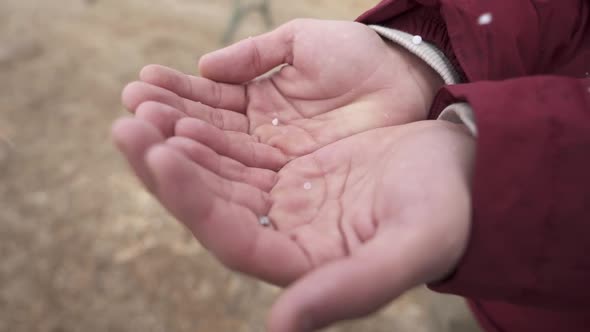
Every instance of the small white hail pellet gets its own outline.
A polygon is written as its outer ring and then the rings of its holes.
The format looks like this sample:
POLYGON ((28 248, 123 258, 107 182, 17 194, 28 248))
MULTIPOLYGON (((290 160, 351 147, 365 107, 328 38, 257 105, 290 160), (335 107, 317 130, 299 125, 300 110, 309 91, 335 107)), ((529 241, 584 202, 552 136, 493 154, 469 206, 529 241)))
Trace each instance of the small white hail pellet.
POLYGON ((304 189, 306 190, 310 190, 312 188, 312 184, 309 182, 305 182, 303 186, 304 189))
POLYGON ((478 24, 481 25, 486 25, 491 23, 493 19, 493 17, 491 13, 487 12, 479 16, 478 20, 478 24))
POLYGON ((263 226, 264 227, 269 227, 271 225, 270 220, 268 217, 269 216, 263 216, 259 218, 259 224, 263 226))
POLYGON ((279 122, 278 118, 274 118, 272 121, 272 125, 274 126, 278 126, 279 122))
POLYGON ((413 44, 418 45, 422 43, 422 41, 423 41, 421 36, 417 35, 415 35, 414 37, 413 35, 412 42, 413 44))

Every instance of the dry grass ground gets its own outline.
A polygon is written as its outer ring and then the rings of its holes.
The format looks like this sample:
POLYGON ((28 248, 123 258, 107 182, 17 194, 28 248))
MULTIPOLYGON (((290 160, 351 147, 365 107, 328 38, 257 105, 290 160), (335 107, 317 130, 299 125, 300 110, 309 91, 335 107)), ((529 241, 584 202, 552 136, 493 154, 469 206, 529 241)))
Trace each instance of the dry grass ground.
MULTIPOLYGON (((196 58, 216 47, 229 18, 231 1, 179 0, 1 0, 0 8, 0 332, 200 331, 262 331, 265 315, 278 290, 241 276, 229 273, 218 264, 142 190, 112 146, 109 137, 109 125, 122 114, 118 93, 127 81, 134 80, 139 69, 147 63, 161 63, 186 71, 194 71, 196 58)), ((371 319, 339 325, 329 331, 385 331, 412 332, 477 331, 460 299, 435 295, 422 289, 409 293, 371 319)), ((284 22, 296 16, 351 19, 371 5, 373 1, 355 0, 284 1, 276 0, 272 3, 275 22, 284 22)), ((263 32, 264 26, 256 15, 247 19, 238 36, 245 36, 263 32)))

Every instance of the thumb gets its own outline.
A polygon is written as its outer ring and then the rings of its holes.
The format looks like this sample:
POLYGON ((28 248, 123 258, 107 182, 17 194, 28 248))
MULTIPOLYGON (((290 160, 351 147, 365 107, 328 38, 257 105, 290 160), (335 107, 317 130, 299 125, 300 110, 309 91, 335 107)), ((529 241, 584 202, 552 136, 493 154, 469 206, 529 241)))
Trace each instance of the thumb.
POLYGON ((247 82, 261 75, 282 64, 291 64, 293 56, 292 45, 293 37, 293 24, 288 23, 279 27, 275 30, 256 37, 251 37, 224 48, 205 55, 199 60, 199 70, 201 75, 213 81, 238 84, 247 82))
POLYGON ((395 232, 387 231, 372 240, 352 256, 323 266, 305 276, 285 291, 272 308, 268 324, 270 332, 290 332, 311 331, 325 327, 337 321, 365 316, 377 310, 409 289, 423 282, 424 257, 417 257, 411 253, 425 252, 417 246, 424 243, 418 234, 400 234, 405 232, 394 228, 395 232))

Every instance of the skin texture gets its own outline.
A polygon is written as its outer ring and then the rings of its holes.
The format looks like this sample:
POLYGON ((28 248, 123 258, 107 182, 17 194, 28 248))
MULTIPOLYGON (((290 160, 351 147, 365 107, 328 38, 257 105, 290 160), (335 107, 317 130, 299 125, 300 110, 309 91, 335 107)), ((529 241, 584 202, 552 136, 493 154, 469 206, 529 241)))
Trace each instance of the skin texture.
POLYGON ((141 72, 142 82, 130 84, 123 93, 123 101, 136 116, 118 121, 113 127, 113 139, 143 183, 168 210, 192 232, 197 240, 229 268, 287 288, 271 310, 267 328, 272 332, 315 330, 339 320, 370 314, 411 287, 443 278, 452 270, 464 251, 469 231, 470 211, 469 181, 474 155, 474 140, 463 126, 440 121, 422 121, 398 125, 423 118, 439 81, 429 79, 430 72, 419 69, 421 63, 385 44, 374 32, 354 23, 309 21, 296 21, 269 34, 247 40, 202 58, 200 71, 210 79, 191 77, 160 67, 149 66, 141 72), (334 48, 353 41, 366 45, 357 49, 342 46, 338 57, 315 51, 334 48), (269 76, 241 85, 284 61, 291 64, 269 76), (258 222, 260 216, 269 216, 272 227, 261 227, 258 222), (272 127, 270 112, 278 112, 281 124, 272 127), (237 67, 233 72, 223 69, 230 65, 237 67))
POLYGON ((178 118, 188 116, 204 120, 234 136, 270 145, 288 160, 311 152, 324 145, 366 130, 425 119, 436 90, 444 83, 426 64, 398 46, 384 41, 372 30, 364 25, 352 22, 308 20, 295 20, 261 36, 247 39, 201 58, 199 66, 202 77, 186 75, 171 69, 155 65, 145 67, 140 74, 140 81, 129 84, 123 91, 123 102, 127 109, 150 121, 156 122, 156 127, 162 128, 165 136, 173 135, 172 124, 178 118), (274 118, 279 119, 279 126, 271 125, 274 118), (274 69, 274 74, 258 77, 274 69))
POLYGON ((454 267, 463 252, 469 230, 470 208, 468 171, 473 161, 474 142, 463 127, 441 121, 424 121, 401 126, 373 130, 347 138, 293 160, 278 172, 248 167, 216 152, 198 141, 181 136, 164 139, 154 127, 142 120, 125 118, 114 126, 114 137, 131 162, 148 170, 142 178, 151 188, 162 204, 179 220, 223 263, 230 268, 282 286, 290 285, 273 308, 269 322, 269 331, 301 331, 305 321, 314 329, 342 319, 357 317, 371 313, 413 286, 442 278, 454 267), (134 142, 152 142, 143 158, 135 159, 134 142), (258 216, 269 215, 275 229, 260 227, 258 216), (308 191, 302 187, 305 181, 313 185, 308 191), (437 172, 432 172, 432 164, 437 165, 437 172))

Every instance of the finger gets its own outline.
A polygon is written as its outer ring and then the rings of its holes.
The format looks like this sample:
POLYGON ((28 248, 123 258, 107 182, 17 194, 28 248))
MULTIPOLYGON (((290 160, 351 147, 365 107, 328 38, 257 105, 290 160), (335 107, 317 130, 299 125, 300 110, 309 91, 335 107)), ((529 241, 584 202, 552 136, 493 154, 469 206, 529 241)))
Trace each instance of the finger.
POLYGON ((229 83, 244 83, 253 79, 261 75, 282 64, 291 64, 293 59, 293 37, 295 24, 291 23, 287 23, 272 31, 256 37, 246 39, 227 47, 208 54, 201 58, 199 64, 200 74, 214 81, 229 83))
POLYGON ((372 313, 420 282, 415 281, 416 271, 414 257, 408 249, 415 249, 414 245, 406 246, 409 239, 394 232, 383 234, 369 242, 351 257, 332 262, 309 273, 285 291, 272 308, 268 324, 270 332, 288 332, 311 331, 327 326, 337 321, 361 317, 372 313))
POLYGON ((173 135, 176 122, 185 117, 186 117, 186 114, 168 105, 152 101, 141 103, 137 108, 135 114, 137 118, 148 122, 162 133, 165 137, 169 137, 173 135))
POLYGON ((155 189, 155 184, 150 172, 145 164, 144 159, 145 155, 149 148, 157 144, 161 143, 164 139, 161 133, 156 129, 147 123, 143 121, 131 118, 125 118, 117 121, 112 127, 112 136, 116 145, 126 158, 132 169, 148 190, 153 192, 155 189))
MULTIPOLYGON (((233 181, 225 179, 196 163, 190 163, 192 170, 193 178, 199 178, 199 185, 207 189, 210 195, 224 201, 244 207, 258 215, 266 215, 270 208, 272 202, 269 194, 248 184, 233 181)), ((180 152, 165 145, 161 145, 166 149, 175 154, 179 154, 180 152)), ((197 197, 186 197, 189 199, 194 199, 197 197)), ((158 188, 158 196, 160 193, 160 188, 158 188)), ((188 160, 183 155, 184 160, 188 160)), ((152 169, 152 165, 148 165, 152 169)), ((148 158, 150 153, 148 151, 148 158)))
POLYGON ((237 132, 231 133, 221 130, 205 122, 196 119, 184 118, 177 122, 175 131, 176 135, 186 137, 198 141, 212 149, 219 154, 235 160, 247 166, 252 167, 274 170, 278 170, 288 162, 288 158, 278 149, 265 144, 256 142, 252 137, 246 134, 237 132))
MULTIPOLYGON (((227 186, 228 180, 224 180, 207 170, 197 165, 170 147, 159 146, 150 150, 147 157, 147 162, 158 186, 158 198, 167 209, 190 229, 197 239, 226 265, 231 268, 279 285, 287 284, 307 271, 309 266, 306 256, 298 246, 284 235, 267 228, 261 227, 258 223, 258 214, 235 200, 229 199, 214 188, 227 186)), ((260 194, 254 195, 250 192, 243 195, 249 195, 250 200, 264 200, 260 194)))
POLYGON ((166 144, 182 152, 187 157, 200 165, 224 178, 234 181, 247 183, 260 189, 266 192, 270 191, 276 181, 276 173, 266 169, 254 168, 248 167, 232 159, 219 155, 210 148, 196 141, 183 137, 175 136, 167 140, 166 144))
POLYGON ((245 115, 235 112, 227 110, 214 108, 202 103, 183 98, 170 91, 157 86, 142 82, 133 82, 125 87, 122 94, 122 99, 124 106, 133 113, 142 102, 153 101, 169 105, 183 112, 188 116, 200 119, 208 122, 221 129, 246 132, 248 129, 248 120, 245 115))
POLYGON ((185 74, 170 68, 158 65, 150 65, 143 68, 140 73, 140 79, 145 82, 158 86, 171 91, 184 98, 203 103, 212 107, 230 110, 242 113, 246 111, 247 102, 245 86, 239 85, 220 83, 215 82, 203 77, 197 77, 185 74))

